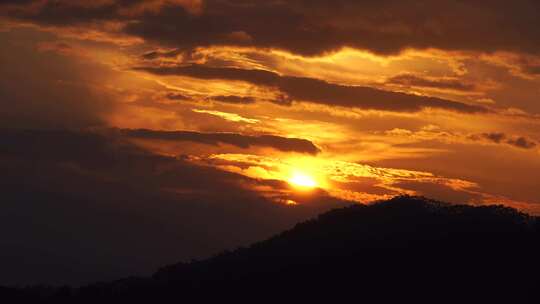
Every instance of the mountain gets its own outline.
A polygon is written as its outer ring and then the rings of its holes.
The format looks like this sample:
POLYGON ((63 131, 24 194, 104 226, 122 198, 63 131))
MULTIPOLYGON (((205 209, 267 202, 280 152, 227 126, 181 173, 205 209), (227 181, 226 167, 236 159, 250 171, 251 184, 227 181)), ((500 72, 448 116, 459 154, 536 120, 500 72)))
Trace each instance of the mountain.
POLYGON ((114 300, 119 303, 216 302, 259 303, 325 301, 330 303, 353 302, 378 303, 499 303, 537 303, 539 298, 540 242, 539 233, 540 219, 503 206, 483 206, 453 205, 418 197, 402 196, 370 205, 356 205, 330 211, 267 240, 204 260, 166 266, 158 271, 150 278, 130 278, 108 283, 98 283, 76 289, 67 287, 62 288, 30 287, 21 289, 9 288, 0 289, 0 294, 13 303, 17 301, 55 303, 96 303, 114 300))

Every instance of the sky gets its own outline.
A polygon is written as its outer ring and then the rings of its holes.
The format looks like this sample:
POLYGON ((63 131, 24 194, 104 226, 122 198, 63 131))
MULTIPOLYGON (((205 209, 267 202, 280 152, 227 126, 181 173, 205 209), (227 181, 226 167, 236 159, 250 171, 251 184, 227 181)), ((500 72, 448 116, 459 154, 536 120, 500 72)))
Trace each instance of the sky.
POLYGON ((197 258, 267 237, 328 209, 355 203, 368 203, 404 194, 425 196, 444 201, 477 205, 503 204, 531 214, 540 214, 540 2, 532 0, 501 1, 404 0, 251 0, 5 0, 0 3, 0 128, 0 162, 2 191, 6 197, 0 217, 1 259, 11 261, 0 282, 76 282, 112 278, 130 273, 146 273, 156 267, 182 259, 197 258))

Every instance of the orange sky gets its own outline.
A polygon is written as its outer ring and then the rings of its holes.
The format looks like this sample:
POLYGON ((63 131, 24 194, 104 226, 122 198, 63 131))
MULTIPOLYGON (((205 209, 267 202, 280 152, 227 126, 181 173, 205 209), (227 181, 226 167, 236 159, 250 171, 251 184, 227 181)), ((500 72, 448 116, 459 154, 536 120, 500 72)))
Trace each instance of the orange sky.
POLYGON ((540 214, 540 53, 538 3, 519 0, 508 9, 504 1, 493 1, 488 11, 481 4, 417 1, 417 12, 394 1, 371 1, 363 7, 356 1, 251 1, 169 0, 137 1, 39 1, 4 1, 0 6, 0 58, 2 107, 0 127, 38 130, 69 129, 112 134, 150 153, 170 157, 181 157, 198 166, 208 166, 270 183, 250 189, 278 203, 310 203, 302 197, 323 192, 338 199, 367 202, 400 194, 422 195, 441 200, 474 204, 501 203, 540 214), (270 181, 282 181, 294 184, 289 188, 277 187, 270 181), (503 17, 514 9, 521 18, 503 17), (452 13, 461 15, 460 22, 450 19, 452 13), (456 23, 469 24, 466 30, 456 23))

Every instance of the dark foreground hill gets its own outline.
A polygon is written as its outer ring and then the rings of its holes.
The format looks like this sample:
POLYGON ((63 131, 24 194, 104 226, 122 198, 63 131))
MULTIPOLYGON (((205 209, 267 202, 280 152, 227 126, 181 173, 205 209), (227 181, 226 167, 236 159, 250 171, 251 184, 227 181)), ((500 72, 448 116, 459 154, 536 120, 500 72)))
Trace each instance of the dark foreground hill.
POLYGON ((377 303, 540 303, 540 254, 539 219, 502 206, 477 207, 447 204, 416 197, 399 197, 369 206, 359 205, 331 211, 268 240, 205 260, 162 267, 152 278, 131 278, 109 283, 99 283, 78 289, 64 288, 51 288, 1 289, 0 295, 14 303, 18 301, 57 303, 96 303, 115 301, 119 303, 198 303, 205 302, 240 303, 279 302, 288 303, 321 300, 331 303, 352 302, 377 303))

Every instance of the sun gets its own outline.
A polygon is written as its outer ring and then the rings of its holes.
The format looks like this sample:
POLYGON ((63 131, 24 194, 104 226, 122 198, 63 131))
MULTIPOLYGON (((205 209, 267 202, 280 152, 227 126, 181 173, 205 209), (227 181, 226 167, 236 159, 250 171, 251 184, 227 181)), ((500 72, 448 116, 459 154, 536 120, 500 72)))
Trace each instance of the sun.
POLYGON ((289 179, 288 182, 293 185, 298 187, 305 188, 314 188, 318 185, 314 178, 305 173, 299 171, 295 171, 289 179))

